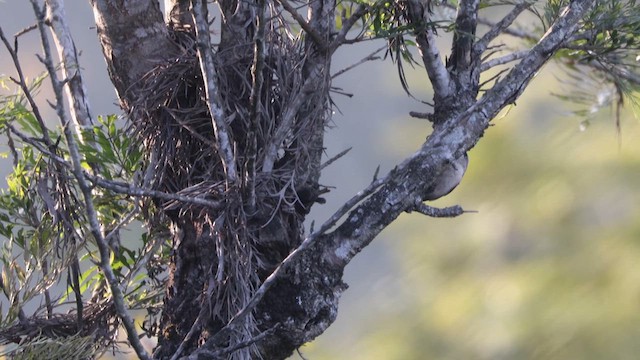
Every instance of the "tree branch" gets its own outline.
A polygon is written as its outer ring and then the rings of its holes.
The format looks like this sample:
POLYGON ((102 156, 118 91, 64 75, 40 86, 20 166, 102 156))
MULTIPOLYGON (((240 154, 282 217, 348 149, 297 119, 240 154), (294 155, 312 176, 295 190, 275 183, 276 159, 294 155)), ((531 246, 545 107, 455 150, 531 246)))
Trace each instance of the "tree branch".
POLYGON ((388 48, 388 45, 385 44, 385 45, 375 50, 368 55, 357 62, 342 69, 333 74, 331 77, 333 79, 347 72, 364 63, 368 61, 372 61, 380 59, 380 57, 375 55, 388 48))
POLYGON ((281 264, 276 268, 256 291, 253 295, 251 299, 240 312, 226 324, 224 328, 217 332, 214 336, 210 337, 204 345, 189 356, 189 360, 193 359, 197 359, 200 353, 205 353, 213 348, 229 334, 237 330, 244 323, 244 319, 252 312, 264 297, 267 292, 276 284, 280 277, 285 276, 287 267, 296 261, 300 261, 302 254, 308 249, 326 232, 332 227, 346 214, 361 201, 369 196, 381 186, 387 178, 382 178, 372 182, 368 187, 358 193, 343 205, 326 221, 322 225, 317 231, 307 237, 298 248, 297 248, 283 260, 281 264))
POLYGON ((418 198, 414 207, 411 211, 415 211, 427 216, 436 218, 451 217, 456 217, 462 215, 465 211, 459 205, 443 208, 437 208, 429 206, 425 204, 418 198))
POLYGON ((91 233, 95 240, 100 254, 100 261, 99 266, 106 279, 113 297, 115 309, 125 328, 129 342, 140 359, 147 360, 151 358, 144 348, 136 331, 134 321, 126 306, 123 293, 118 280, 111 266, 110 249, 102 233, 96 209, 94 205, 91 189, 84 176, 81 162, 82 160, 64 108, 64 102, 62 93, 64 84, 59 80, 52 61, 51 52, 46 38, 45 15, 38 5, 37 0, 31 0, 32 5, 38 19, 38 26, 41 36, 43 48, 45 64, 51 80, 56 100, 55 109, 61 124, 72 162, 72 170, 84 199, 91 233))
POLYGON ((480 65, 480 71, 483 72, 488 70, 496 66, 502 65, 522 58, 528 54, 530 50, 525 50, 521 51, 516 51, 508 54, 504 56, 488 60, 480 65))
POLYGON ((467 69, 471 64, 473 60, 472 56, 474 55, 472 52, 473 44, 475 40, 475 36, 477 24, 477 17, 480 0, 460 0, 456 16, 455 29, 451 57, 448 64, 448 68, 461 72, 467 69))
POLYGON ((370 7, 363 3, 361 3, 349 18, 343 20, 342 27, 337 35, 331 43, 330 48, 332 53, 341 45, 345 43, 347 34, 355 24, 357 22, 366 14, 370 7))
POLYGON ((286 108, 282 111, 282 119, 268 143, 265 147, 265 154, 262 169, 263 172, 270 173, 277 159, 278 149, 285 139, 289 130, 290 130, 298 113, 304 104, 315 90, 322 79, 323 74, 320 64, 315 64, 311 72, 304 82, 301 88, 287 104, 286 108))
POLYGON ((416 42, 426 70, 434 90, 434 99, 445 98, 449 97, 453 91, 450 76, 440 55, 439 50, 436 44, 435 34, 429 25, 428 9, 425 9, 423 3, 418 0, 408 0, 408 10, 409 20, 416 30, 416 42))
POLYGON ((115 87, 122 105, 127 111, 131 111, 130 105, 134 103, 139 95, 138 86, 144 76, 156 67, 159 61, 170 59, 179 53, 175 43, 171 41, 157 0, 91 0, 98 35, 102 48, 111 80, 115 87))
POLYGON ((265 0, 257 0, 256 31, 254 35, 254 55, 251 70, 252 83, 249 101, 249 120, 251 125, 247 136, 248 148, 250 149, 247 153, 247 161, 245 173, 245 177, 249 194, 248 207, 252 213, 255 209, 257 201, 256 188, 255 181, 256 183, 258 144, 256 129, 260 129, 260 122, 262 118, 262 102, 266 48, 265 45, 265 17, 266 7, 265 0))
POLYGON ((327 41, 309 24, 287 0, 277 0, 282 6, 293 18, 301 27, 311 38, 316 44, 320 49, 327 49, 328 45, 327 41))
MULTIPOLYGON (((276 284, 280 281, 286 283, 288 277, 296 279, 308 272, 310 267, 320 267, 343 268, 387 226, 406 210, 416 208, 416 200, 433 185, 434 180, 442 169, 470 149, 483 134, 491 119, 505 106, 516 99, 531 78, 549 58, 575 30, 580 19, 593 4, 595 0, 573 1, 546 34, 494 89, 489 91, 473 106, 466 111, 452 116, 442 126, 438 126, 419 150, 400 164, 384 178, 376 181, 349 201, 317 231, 309 236, 296 250, 291 253, 265 281, 242 311, 226 325, 223 331, 213 336, 197 351, 192 354, 192 358, 196 358, 198 353, 212 349, 218 341, 242 324, 242 319, 253 311, 269 291, 277 291, 276 284), (326 232, 348 211, 348 217, 331 233, 326 232)), ((279 295, 299 298, 304 294, 319 290, 307 286, 299 288, 300 293, 279 295)), ((340 286, 335 283, 318 282, 312 286, 340 286)), ((335 289, 332 296, 338 296, 339 290, 335 289)))
POLYGON ((473 51, 475 54, 475 58, 479 59, 481 54, 486 50, 490 42, 493 40, 510 26, 517 17, 525 10, 531 6, 531 3, 527 0, 526 1, 518 4, 501 20, 493 26, 488 32, 484 34, 482 38, 475 43, 473 47, 473 51))
POLYGON ((12 59, 14 67, 18 74, 18 81, 14 80, 24 94, 32 110, 33 114, 37 121, 40 129, 43 135, 43 140, 49 151, 52 151, 53 142, 50 137, 48 129, 40 112, 39 107, 32 95, 23 72, 17 53, 17 49, 13 48, 0 27, 0 38, 4 44, 12 59))
POLYGON ((236 186, 238 178, 235 161, 235 155, 232 146, 229 129, 221 103, 219 91, 217 84, 217 72, 214 63, 213 54, 209 32, 208 13, 207 5, 206 1, 200 0, 192 0, 192 12, 196 29, 198 56, 205 85, 207 104, 211 117, 219 153, 224 166, 227 178, 228 186, 236 186))
POLYGON ((65 85, 70 114, 75 126, 77 136, 83 142, 85 141, 83 133, 80 129, 93 124, 88 99, 80 71, 80 66, 78 61, 76 48, 69 29, 66 23, 66 17, 64 9, 64 4, 62 0, 46 0, 45 2, 47 9, 47 20, 51 27, 55 44, 62 64, 62 73, 66 81, 65 85))

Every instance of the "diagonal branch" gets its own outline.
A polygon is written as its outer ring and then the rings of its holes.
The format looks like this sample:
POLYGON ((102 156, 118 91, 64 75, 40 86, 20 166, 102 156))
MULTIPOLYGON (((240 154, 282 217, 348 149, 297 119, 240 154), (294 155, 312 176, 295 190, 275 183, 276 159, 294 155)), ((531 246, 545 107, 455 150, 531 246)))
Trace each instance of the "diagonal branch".
POLYGON ((316 30, 298 13, 297 9, 292 6, 287 0, 277 0, 282 6, 293 18, 301 27, 311 38, 320 49, 326 49, 328 44, 316 30))
POLYGON ((504 18, 497 23, 493 25, 491 29, 486 33, 485 33, 481 39, 477 41, 473 47, 474 57, 479 60, 481 54, 486 50, 490 42, 493 40, 508 28, 522 12, 531 6, 531 3, 529 1, 525 1, 515 6, 504 18))
POLYGON ((358 21, 369 11, 371 7, 363 3, 361 3, 351 15, 349 18, 343 20, 342 27, 337 35, 331 43, 330 48, 333 53, 341 44, 345 43, 347 34, 358 21))
POLYGON ((304 82, 300 89, 288 103, 282 114, 282 118, 281 122, 276 129, 273 135, 265 147, 265 154, 262 168, 262 172, 269 173, 272 171, 278 155, 278 147, 282 144, 293 125, 296 117, 298 113, 308 99, 312 95, 323 75, 320 65, 316 64, 309 75, 304 82))
POLYGON ((39 125, 39 129, 43 134, 42 138, 47 147, 52 151, 53 143, 49 134, 49 130, 45 124, 44 119, 34 98, 30 90, 23 72, 22 67, 19 61, 17 53, 17 48, 13 48, 0 27, 0 38, 8 51, 12 59, 14 67, 18 74, 18 80, 13 80, 20 88, 28 102, 39 125))
POLYGON ((436 129, 418 151, 390 173, 382 187, 357 207, 352 210, 347 218, 331 235, 337 241, 334 250, 343 250, 336 253, 341 255, 345 265, 381 231, 403 211, 416 205, 414 199, 420 195, 421 189, 430 186, 428 174, 434 173, 451 159, 455 159, 475 145, 492 119, 498 112, 517 98, 534 74, 547 62, 549 58, 575 31, 584 14, 591 8, 596 0, 572 1, 547 33, 511 71, 507 76, 481 98, 478 103, 462 113, 448 120, 445 125, 436 129))
POLYGON ((80 140, 84 143, 82 128, 93 125, 88 99, 80 71, 80 67, 77 56, 77 51, 69 29, 66 23, 66 18, 63 1, 47 0, 45 2, 47 9, 47 18, 52 30, 53 37, 62 65, 62 73, 66 81, 66 96, 69 103, 69 109, 71 117, 74 122, 77 135, 80 140))
POLYGON ((236 184, 238 180, 235 162, 235 157, 231 141, 230 133, 224 112, 221 105, 221 100, 217 83, 217 72, 214 63, 213 54, 209 30, 207 2, 202 0, 192 0, 192 13, 196 27, 198 56, 205 85, 207 103, 211 117, 219 153, 225 169, 228 185, 232 186, 236 184))

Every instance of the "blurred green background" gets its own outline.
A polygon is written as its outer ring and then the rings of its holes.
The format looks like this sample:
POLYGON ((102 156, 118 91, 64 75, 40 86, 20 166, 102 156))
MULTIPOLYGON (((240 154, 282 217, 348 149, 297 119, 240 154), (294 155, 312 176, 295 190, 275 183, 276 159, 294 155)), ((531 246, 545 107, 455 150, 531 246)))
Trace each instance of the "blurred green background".
MULTIPOLYGON (((606 109, 595 115, 586 129, 581 129, 581 118, 569 115, 577 107, 552 97, 549 93, 564 91, 556 78, 563 72, 555 66, 546 66, 515 106, 498 118, 470 154, 470 167, 461 185, 450 195, 432 204, 436 206, 460 205, 473 212, 454 219, 431 219, 418 214, 404 214, 348 266, 345 278, 350 287, 343 296, 337 321, 318 339, 300 350, 308 360, 336 359, 640 359, 640 123, 629 111, 623 113, 620 135, 616 131, 614 113, 606 109)), ((347 199, 370 182, 378 164, 382 174, 418 148, 430 131, 429 123, 408 117, 408 112, 429 110, 403 92, 394 66, 389 61, 369 62, 335 80, 334 84, 355 97, 334 96, 338 108, 326 141, 328 158, 350 146, 354 148, 347 156, 328 168, 322 179, 323 184, 337 187, 327 197, 327 204, 313 209, 310 219, 320 224, 347 199)), ((78 46, 94 115, 118 112, 92 25, 92 14, 87 2, 68 1, 67 9, 78 46)), ((34 22, 27 1, 9 0, 0 3, 0 24, 8 35, 34 22)), ((379 45, 374 43, 355 46, 339 52, 333 66, 335 71, 359 60, 379 45)), ((20 44, 25 67, 34 74, 42 70, 33 55, 39 48, 35 34, 30 34, 20 44)), ((424 69, 407 69, 411 89, 419 100, 431 99, 424 69)), ((0 50, 0 73, 14 74, 5 49, 0 50)), ((0 172, 6 174, 11 163, 2 160, 0 172)), ((52 98, 44 90, 39 100, 52 98)))
MULTIPOLYGON (((555 76, 563 73, 557 66, 547 66, 512 109, 495 120, 479 143, 470 153, 470 166, 462 183, 451 195, 437 201, 436 206, 462 205, 465 209, 478 211, 453 219, 432 219, 416 214, 406 214, 386 230, 348 269, 346 279, 353 286, 344 296, 337 322, 321 338, 301 350, 311 359, 639 359, 640 352, 640 126, 630 110, 623 113, 620 134, 616 132, 614 112, 607 108, 592 117, 585 129, 580 118, 570 115, 576 106, 551 97, 550 92, 559 92, 562 86, 555 76)), ((400 113, 397 118, 387 119, 389 125, 378 143, 378 150, 402 157, 412 152, 424 139, 426 124, 400 113)), ((424 77, 419 68, 409 76, 415 81, 424 77)), ((386 81, 385 89, 398 82, 391 74, 386 81)))

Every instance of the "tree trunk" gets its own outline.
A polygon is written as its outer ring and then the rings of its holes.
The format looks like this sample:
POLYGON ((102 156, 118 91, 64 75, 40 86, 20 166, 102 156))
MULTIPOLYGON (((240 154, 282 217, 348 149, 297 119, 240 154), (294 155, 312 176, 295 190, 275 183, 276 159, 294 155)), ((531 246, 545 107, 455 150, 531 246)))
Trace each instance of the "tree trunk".
MULTIPOLYGON (((207 111, 203 77, 198 62, 199 51, 194 23, 185 1, 172 1, 168 26, 164 24, 157 2, 140 0, 124 2, 94 0, 93 4, 100 38, 112 81, 137 135, 146 147, 150 164, 145 177, 155 190, 221 199, 222 207, 214 209, 155 201, 155 207, 162 209, 171 225, 173 241, 168 283, 160 324, 159 343, 155 355, 160 358, 170 358, 182 344, 181 354, 190 354, 226 324, 247 305, 256 289, 290 252, 302 242, 304 217, 320 194, 319 177, 325 124, 330 114, 328 93, 330 56, 310 40, 299 43, 265 27, 265 16, 256 15, 255 3, 220 1, 225 21, 221 27, 221 42, 214 54, 221 101, 234 146, 235 165, 243 175, 237 183, 229 183, 219 149, 215 147, 211 114, 207 111), (265 58, 256 58, 256 46, 260 46, 265 58), (157 96, 169 92, 170 96, 157 96)), ((286 358, 296 348, 321 333, 335 319, 338 293, 342 290, 341 269, 336 269, 319 285, 332 306, 296 296, 289 287, 308 283, 304 278, 293 284, 278 284, 259 306, 254 315, 246 317, 243 326, 248 332, 232 333, 216 338, 217 348, 223 349, 244 342, 252 345, 229 353, 234 358, 286 358), (252 338, 263 333, 266 340, 252 344, 252 338), (293 310, 303 321, 289 315, 293 310)), ((333 19, 333 5, 329 2, 315 2, 311 9, 312 24, 320 34, 327 34, 333 19)), ((257 11, 267 12, 263 2, 257 11)))

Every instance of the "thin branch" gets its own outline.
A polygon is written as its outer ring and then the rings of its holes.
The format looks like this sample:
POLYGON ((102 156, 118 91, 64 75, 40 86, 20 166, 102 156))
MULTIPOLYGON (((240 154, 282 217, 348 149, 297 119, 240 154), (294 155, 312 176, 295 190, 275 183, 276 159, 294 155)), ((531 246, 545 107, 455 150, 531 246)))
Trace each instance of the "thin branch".
POLYGON ((18 81, 15 81, 21 89, 29 103, 34 116, 38 122, 38 124, 43 135, 43 140, 49 149, 53 144, 49 135, 49 131, 44 122, 44 120, 39 110, 39 108, 32 95, 23 72, 18 58, 16 49, 13 48, 4 34, 0 26, 0 38, 4 44, 12 59, 14 67, 18 74, 18 81))
POLYGON ((447 218, 456 217, 461 215, 466 212, 461 207, 457 205, 449 207, 443 208, 438 208, 429 206, 425 204, 419 199, 419 200, 411 210, 415 211, 427 216, 437 218, 447 218))
POLYGON ((473 50, 475 54, 476 59, 486 50, 490 42, 494 40, 494 39, 508 28, 522 12, 531 6, 531 3, 529 1, 525 1, 516 5, 504 18, 494 25, 492 27, 487 33, 485 33, 481 39, 474 44, 473 50))
POLYGON ((15 34, 14 37, 17 38, 33 30, 37 29, 37 24, 33 24, 27 27, 26 27, 15 34))
POLYGON ((427 119, 425 120, 433 121, 433 117, 434 117, 433 113, 427 113, 412 111, 410 111, 409 114, 412 117, 420 119, 427 119))
MULTIPOLYGON (((212 209, 219 209, 223 206, 222 202, 209 200, 202 198, 187 196, 174 193, 169 193, 135 186, 129 183, 119 182, 105 179, 96 175, 91 174, 85 171, 83 176, 96 186, 121 194, 137 197, 145 197, 193 204, 208 207, 212 209)), ((68 169, 72 169, 73 165, 63 158, 58 155, 51 152, 34 139, 31 138, 17 129, 11 123, 6 123, 7 128, 22 141, 34 147, 51 159, 68 169)))
POLYGON ((6 125, 8 129, 22 141, 32 146, 45 155, 60 164, 70 169, 73 166, 63 158, 48 149, 35 139, 32 138, 22 132, 16 128, 11 123, 7 122, 6 125))
MULTIPOLYGON (((9 149, 12 159, 12 163, 15 168, 18 164, 19 158, 19 156, 15 147, 15 144, 9 127, 8 126, 5 130, 5 134, 7 137, 7 145, 9 149)), ((9 125, 11 124, 6 123, 9 125)))
POLYGON ((141 343, 136 330, 134 320, 128 310, 125 301, 123 293, 118 280, 111 266, 110 250, 102 234, 97 212, 94 204, 90 187, 83 174, 82 162, 76 141, 70 127, 64 107, 63 93, 63 83, 59 80, 52 61, 51 51, 48 43, 45 26, 45 15, 36 0, 30 0, 38 20, 38 26, 45 55, 44 59, 54 92, 56 101, 55 105, 57 114, 60 121, 69 150, 69 154, 72 161, 72 170, 84 199, 91 233, 95 239, 100 255, 99 267, 107 280, 113 298, 115 309, 125 328, 129 342, 140 359, 147 360, 151 359, 141 343))
POLYGON ((117 182, 105 179, 85 172, 84 175, 87 179, 96 185, 111 191, 122 194, 139 197, 148 197, 153 198, 193 204, 208 207, 214 210, 222 208, 223 204, 221 201, 214 201, 201 198, 188 196, 172 193, 168 193, 160 191, 136 187, 130 184, 117 182))
POLYGON ((344 156, 351 150, 352 150, 352 147, 350 147, 342 151, 321 165, 320 168, 321 170, 325 168, 331 164, 344 156))
POLYGON ((209 31, 207 2, 202 0, 192 0, 192 13, 196 27, 197 46, 198 50, 198 56, 205 85, 207 103, 211 117, 219 152, 226 172, 228 187, 237 185, 238 177, 235 162, 235 158, 225 114, 221 104, 219 89, 217 83, 217 73, 214 62, 209 31))
POLYGON ((81 272, 80 267, 79 260, 77 256, 75 256, 70 266, 71 270, 70 278, 68 281, 74 293, 76 308, 76 321, 78 329, 82 329, 84 325, 84 320, 83 313, 84 305, 80 283, 81 272))
POLYGON ((480 72, 486 71, 494 67, 518 60, 526 56, 529 52, 529 50, 525 50, 521 51, 517 51, 513 52, 501 57, 491 59, 481 64, 480 68, 480 72))
POLYGON ((321 35, 307 22, 287 0, 277 0, 282 6, 293 18, 302 28, 313 40, 320 49, 327 49, 328 45, 327 41, 323 39, 321 35))
POLYGON ((63 0, 45 0, 47 11, 47 19, 52 31, 54 40, 62 66, 62 74, 66 81, 66 86, 65 86, 71 117, 74 122, 77 135, 81 142, 85 141, 82 130, 85 127, 93 125, 88 99, 82 78, 75 45, 66 22, 66 18, 63 0))
POLYGON ((637 86, 640 86, 640 75, 634 72, 630 71, 629 72, 629 68, 606 65, 601 62, 593 60, 585 64, 579 64, 584 66, 591 67, 599 71, 610 74, 615 78, 621 78, 637 86))
POLYGON ((498 82, 501 76, 509 70, 510 69, 502 69, 489 78, 480 83, 478 87, 480 89, 486 91, 486 89, 484 89, 484 86, 492 82, 498 82))
POLYGON ((388 48, 388 45, 385 44, 385 45, 375 50, 371 53, 357 62, 342 69, 337 72, 331 76, 331 80, 345 73, 366 62, 371 61, 378 60, 381 58, 375 55, 377 54, 384 50, 388 48))
POLYGON ((257 199, 255 183, 257 169, 256 165, 258 150, 258 143, 256 130, 260 128, 261 112, 264 76, 265 58, 265 15, 266 7, 265 0, 257 0, 257 6, 256 29, 254 37, 254 54, 253 63, 251 68, 252 82, 250 98, 250 112, 249 116, 251 125, 247 135, 247 143, 248 153, 245 173, 248 191, 248 208, 252 213, 256 206, 257 199))
POLYGON ((322 68, 321 64, 316 63, 311 70, 309 75, 300 89, 288 103, 282 114, 282 118, 280 123, 265 148, 265 155, 262 167, 262 171, 269 174, 273 169, 274 164, 277 159, 278 149, 285 139, 289 130, 290 130, 299 111, 317 87, 319 82, 322 78, 322 68))
POLYGON ((179 358, 187 344, 201 327, 201 323, 204 318, 210 316, 209 312, 209 306, 204 305, 206 306, 202 306, 198 315, 187 334, 186 334, 184 338, 174 353, 169 360, 176 360, 179 358))
POLYGON ((264 331, 257 335, 249 339, 235 343, 229 347, 215 351, 204 350, 197 355, 191 355, 186 359, 191 360, 196 360, 200 359, 199 355, 205 356, 209 357, 213 359, 220 359, 225 357, 229 355, 238 350, 245 348, 262 340, 271 334, 276 330, 277 326, 264 331))
POLYGON ((348 19, 344 19, 342 22, 342 27, 340 31, 331 43, 330 48, 333 53, 338 47, 346 42, 346 36, 353 26, 369 11, 371 7, 363 3, 361 3, 355 11, 351 15, 348 19))
POLYGON ((596 0, 583 0, 581 1, 573 1, 563 10, 558 18, 534 47, 533 46, 517 65, 509 72, 505 78, 500 81, 482 97, 478 106, 484 106, 488 112, 492 116, 505 106, 514 102, 520 95, 531 79, 540 68, 544 64, 548 61, 551 56, 568 41, 576 30, 581 16, 587 12, 593 5, 596 0), (490 107, 485 104, 491 103, 490 107))

